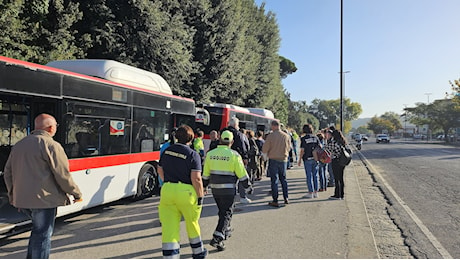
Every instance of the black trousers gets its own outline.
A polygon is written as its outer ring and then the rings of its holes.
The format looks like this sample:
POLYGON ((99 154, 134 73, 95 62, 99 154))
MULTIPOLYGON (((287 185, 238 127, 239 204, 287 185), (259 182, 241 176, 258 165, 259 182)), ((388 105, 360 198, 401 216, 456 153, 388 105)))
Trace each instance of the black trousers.
POLYGON ((230 226, 232 218, 234 206, 234 195, 213 195, 218 208, 218 213, 219 219, 213 236, 220 241, 224 240, 231 230, 230 226))
POLYGON ((333 159, 332 162, 332 170, 334 175, 335 181, 335 190, 334 195, 335 197, 344 198, 344 186, 345 188, 344 181, 344 172, 345 166, 341 166, 338 159, 333 159))

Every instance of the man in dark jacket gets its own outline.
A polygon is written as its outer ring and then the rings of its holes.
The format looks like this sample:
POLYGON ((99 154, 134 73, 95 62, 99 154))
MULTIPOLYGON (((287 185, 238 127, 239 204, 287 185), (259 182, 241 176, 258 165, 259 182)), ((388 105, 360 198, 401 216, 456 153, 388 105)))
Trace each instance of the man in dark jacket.
MULTIPOLYGON (((232 117, 228 123, 228 127, 222 130, 221 134, 226 130, 230 131, 234 135, 234 140, 231 149, 236 151, 239 153, 243 160, 245 167, 248 165, 248 154, 249 140, 244 134, 239 131, 239 119, 236 117, 232 117)), ((240 202, 246 204, 252 203, 250 199, 246 197, 246 192, 244 188, 241 184, 238 184, 238 190, 240 197, 240 202)))

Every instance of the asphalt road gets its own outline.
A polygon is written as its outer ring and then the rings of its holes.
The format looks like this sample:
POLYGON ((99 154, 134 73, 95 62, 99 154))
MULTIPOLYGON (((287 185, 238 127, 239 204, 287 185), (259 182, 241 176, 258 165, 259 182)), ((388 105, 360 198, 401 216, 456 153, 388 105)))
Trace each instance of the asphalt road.
MULTIPOLYGON (((237 203, 233 223, 235 230, 233 236, 226 244, 228 249, 220 253, 208 245, 217 221, 217 210, 210 194, 206 197, 200 222, 205 245, 210 251, 209 258, 400 258, 460 258, 459 243, 459 221, 460 149, 438 144, 405 142, 394 140, 389 144, 375 144, 372 139, 364 143, 361 152, 355 151, 352 163, 345 171, 345 201, 327 200, 334 191, 330 188, 317 199, 303 199, 306 189, 303 167, 296 167, 288 172, 288 178, 291 204, 277 209, 266 206, 270 198, 268 177, 256 183, 256 190, 252 197, 254 203, 247 205, 237 203)), ((53 237, 51 258, 161 258, 161 226, 158 220, 158 196, 134 202, 127 199, 58 219, 53 237)), ((29 232, 0 240, 0 258, 24 258, 29 232)), ((184 223, 181 224, 181 248, 182 258, 191 258, 191 251, 186 236, 184 223)))
POLYGON ((390 214, 402 232, 406 243, 410 248, 413 255, 418 258, 440 258, 447 257, 460 258, 460 151, 459 147, 448 146, 441 143, 415 142, 408 140, 393 140, 388 144, 376 144, 374 139, 371 139, 363 145, 361 152, 367 160, 369 164, 370 171, 376 173, 376 177, 391 205, 390 214), (387 183, 383 183, 380 177, 387 183))

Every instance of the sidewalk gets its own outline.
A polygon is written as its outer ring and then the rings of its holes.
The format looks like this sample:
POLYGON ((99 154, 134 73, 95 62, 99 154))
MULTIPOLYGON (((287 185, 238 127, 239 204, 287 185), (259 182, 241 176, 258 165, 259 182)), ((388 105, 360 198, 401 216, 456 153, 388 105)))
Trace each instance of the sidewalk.
MULTIPOLYGON (((290 259, 379 258, 355 173, 365 170, 362 164, 351 163, 345 170, 345 200, 328 200, 333 193, 333 187, 319 194, 319 198, 311 199, 301 198, 307 191, 304 169, 297 166, 287 172, 290 204, 277 209, 267 205, 272 199, 270 194, 270 178, 264 177, 262 181, 256 181, 254 194, 248 196, 254 201, 250 204, 237 203, 232 223, 234 230, 230 239, 225 242, 227 250, 219 252, 209 244, 218 219, 217 209, 211 194, 205 197, 200 224, 204 243, 209 252, 208 259, 290 259)), ((149 258, 162 259, 161 226, 158 219, 158 197, 154 197, 133 203, 126 201, 92 209, 58 221, 53 237, 51 257, 55 259, 149 258)), ((0 258, 23 258, 26 254, 29 231, 3 241, 0 247, 0 258)), ((189 245, 184 222, 181 222, 181 258, 192 258, 191 249, 189 245)))
MULTIPOLYGON (((305 174, 303 167, 295 167, 287 171, 290 203, 284 207, 277 208, 269 207, 267 202, 271 201, 270 190, 270 180, 267 176, 261 181, 255 183, 255 194, 248 196, 254 201, 250 204, 237 203, 232 223, 234 230, 232 236, 226 243, 226 250, 220 252, 208 245, 217 221, 217 210, 211 195, 205 196, 205 204, 200 222, 202 230, 202 237, 209 252, 209 258, 219 259, 252 258, 262 259, 291 258, 378 258, 377 252, 369 222, 365 210, 355 173, 354 165, 350 164, 346 169, 345 176, 345 200, 329 200, 334 188, 330 188, 325 192, 319 192, 319 198, 311 199, 301 198, 306 192, 305 174)), ((182 258, 190 258, 191 254, 190 248, 184 239, 181 250, 182 258)), ((185 227, 182 223, 182 237, 186 239, 185 227)), ((161 257, 160 253, 153 258, 161 257)), ((280 198, 282 198, 281 187, 280 189, 280 198)))

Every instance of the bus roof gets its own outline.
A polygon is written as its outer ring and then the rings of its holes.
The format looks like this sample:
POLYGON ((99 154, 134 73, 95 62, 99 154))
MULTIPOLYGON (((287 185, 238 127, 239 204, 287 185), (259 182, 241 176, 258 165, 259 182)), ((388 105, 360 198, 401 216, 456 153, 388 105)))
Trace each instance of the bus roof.
POLYGON ((169 85, 160 75, 118 62, 111 60, 89 59, 82 59, 80 60, 62 60, 49 62, 46 66, 62 69, 73 72, 105 79, 115 82, 133 86, 148 90, 154 91, 167 94, 172 94, 172 91, 169 85))
POLYGON ((267 118, 271 118, 275 119, 273 112, 267 109, 261 108, 248 108, 248 109, 251 113, 261 115, 267 117, 267 118))

